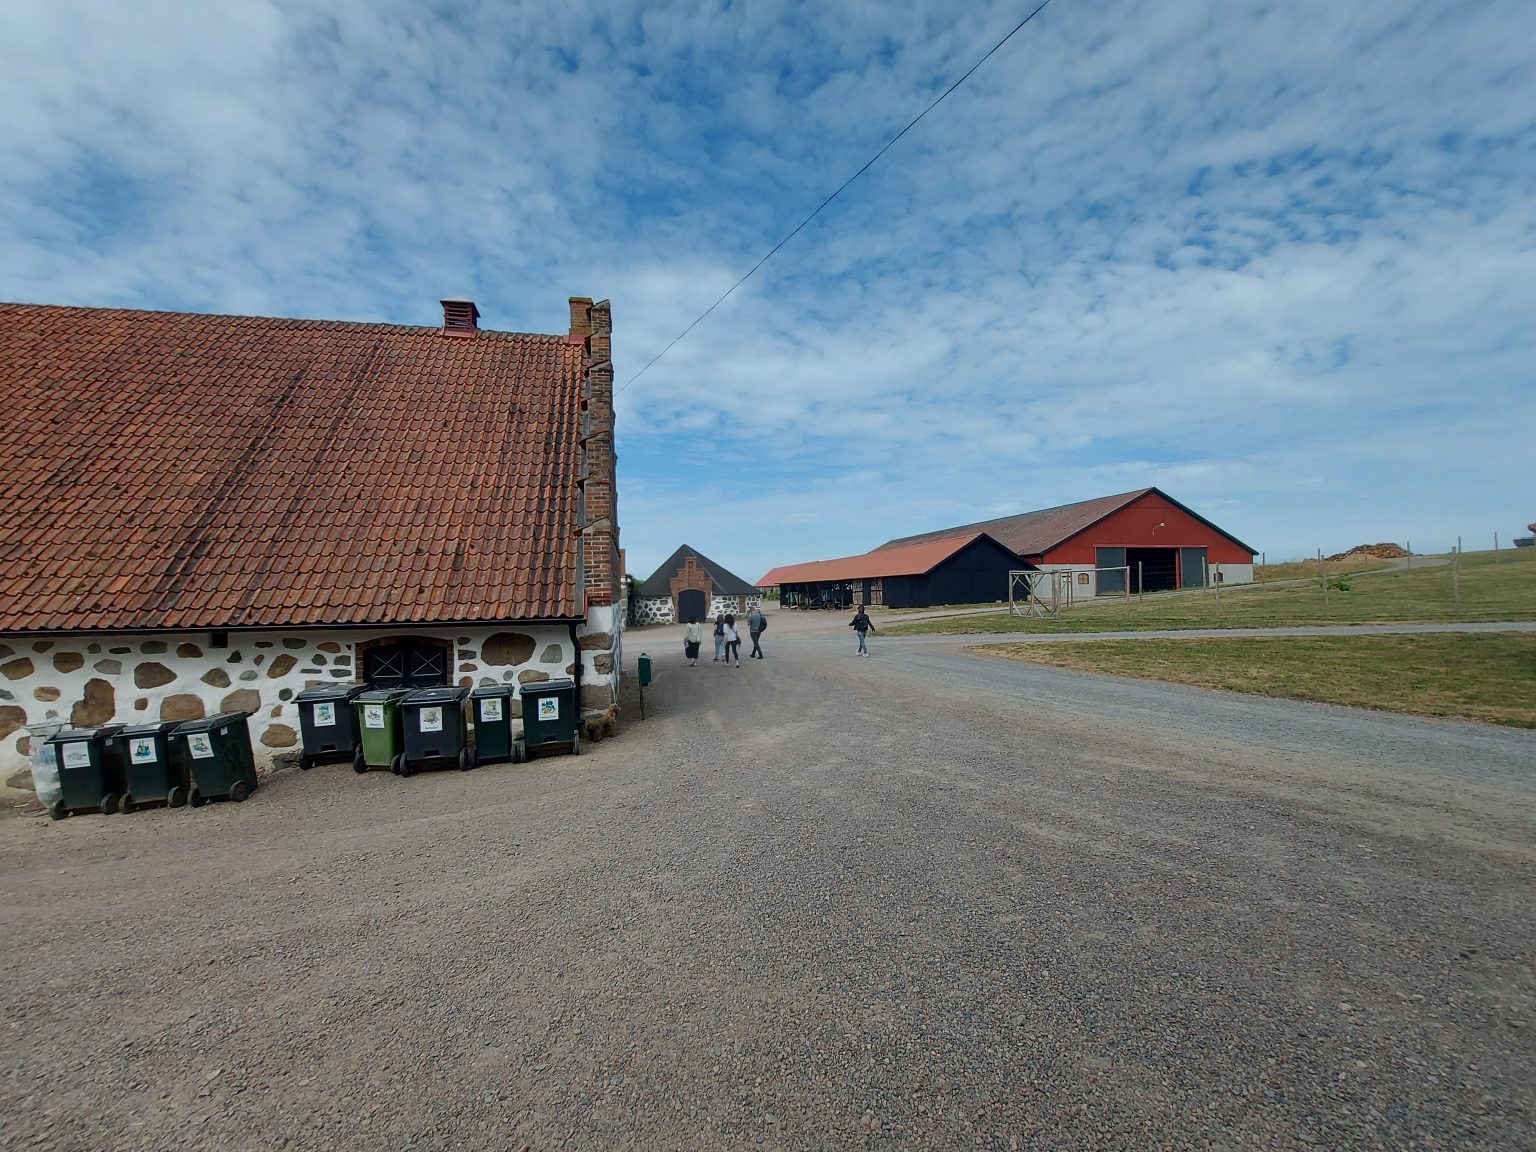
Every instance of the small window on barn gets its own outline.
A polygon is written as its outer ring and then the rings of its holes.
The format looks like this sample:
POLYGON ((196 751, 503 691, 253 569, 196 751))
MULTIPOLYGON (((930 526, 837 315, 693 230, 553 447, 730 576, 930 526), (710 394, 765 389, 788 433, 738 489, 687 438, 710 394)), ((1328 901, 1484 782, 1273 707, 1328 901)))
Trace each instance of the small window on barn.
POLYGON ((210 647, 214 649, 227 649, 229 636, 228 631, 215 631, 211 633, 210 643, 210 647))

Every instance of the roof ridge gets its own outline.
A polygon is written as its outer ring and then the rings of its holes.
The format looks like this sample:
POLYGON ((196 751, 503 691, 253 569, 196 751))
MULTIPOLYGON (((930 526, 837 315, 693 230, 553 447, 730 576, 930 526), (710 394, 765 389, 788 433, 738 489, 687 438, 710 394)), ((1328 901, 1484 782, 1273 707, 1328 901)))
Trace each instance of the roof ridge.
MULTIPOLYGON (((0 309, 32 310, 59 313, 88 313, 106 316, 181 317, 207 319, 240 320, 289 326, 333 329, 339 327, 409 332, 438 333, 442 331, 442 324, 409 324, 378 320, 348 320, 268 315, 249 313, 192 311, 185 310, 65 305, 0 300, 0 309)), ((511 337, 547 340, 559 344, 568 344, 568 336, 564 334, 502 330, 482 327, 477 330, 480 334, 493 337, 511 337)))

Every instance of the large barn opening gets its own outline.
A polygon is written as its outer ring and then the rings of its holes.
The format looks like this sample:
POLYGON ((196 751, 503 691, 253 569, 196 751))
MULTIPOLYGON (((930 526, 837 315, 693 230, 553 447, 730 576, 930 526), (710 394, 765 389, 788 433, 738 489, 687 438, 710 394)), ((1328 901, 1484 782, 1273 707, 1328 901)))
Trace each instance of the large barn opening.
POLYGON ((1178 548, 1126 548, 1126 557, 1132 594, 1172 590, 1180 586, 1178 576, 1178 548))

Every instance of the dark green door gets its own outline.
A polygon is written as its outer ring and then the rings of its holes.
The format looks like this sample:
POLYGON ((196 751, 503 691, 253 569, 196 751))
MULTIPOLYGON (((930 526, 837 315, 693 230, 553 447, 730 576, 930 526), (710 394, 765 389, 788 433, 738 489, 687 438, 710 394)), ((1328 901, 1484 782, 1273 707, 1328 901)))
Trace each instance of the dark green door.
POLYGON ((1179 551, 1180 557, 1180 581, 1179 586, 1185 588, 1206 586, 1206 573, 1207 551, 1204 547, 1181 547, 1179 551))
POLYGON ((678 603, 679 621, 685 623, 694 619, 702 621, 706 617, 708 607, 705 594, 702 590, 694 589, 686 589, 678 592, 678 603))
POLYGON ((1126 584, 1124 567, 1126 563, 1126 549, 1122 547, 1099 547, 1096 551, 1096 563, 1097 573, 1096 594, 1100 596, 1109 595, 1124 595, 1126 591, 1126 584))

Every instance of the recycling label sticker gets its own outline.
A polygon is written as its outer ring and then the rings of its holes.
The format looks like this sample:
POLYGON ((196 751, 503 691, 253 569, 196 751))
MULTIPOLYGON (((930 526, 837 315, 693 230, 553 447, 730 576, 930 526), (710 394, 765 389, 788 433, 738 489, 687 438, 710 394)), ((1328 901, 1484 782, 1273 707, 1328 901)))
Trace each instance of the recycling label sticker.
POLYGON ((63 767, 75 769, 80 768, 88 768, 91 763, 91 757, 89 745, 84 742, 76 742, 63 744, 63 767))
POLYGON ((500 721, 503 716, 503 701, 499 698, 488 698, 480 701, 480 710, 479 714, 482 721, 500 721))
POLYGON ((194 759, 206 759, 214 757, 214 751, 208 733, 189 733, 187 739, 189 752, 194 759))
POLYGON ((420 710, 420 732, 441 732, 443 728, 443 711, 441 707, 425 707, 420 710))
POLYGON ((560 715, 559 696, 549 696, 538 699, 538 720, 543 721, 551 721, 558 720, 560 715))
POLYGON ((131 763, 136 764, 146 764, 155 763, 158 759, 155 747, 155 742, 151 739, 133 739, 130 751, 131 763))
POLYGON ((385 729, 385 710, 383 704, 365 704, 363 709, 364 719, 364 727, 372 729, 385 729))
POLYGON ((336 715, 335 704, 331 702, 322 702, 314 705, 313 712, 313 722, 315 726, 334 726, 336 722, 336 715))

